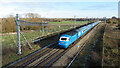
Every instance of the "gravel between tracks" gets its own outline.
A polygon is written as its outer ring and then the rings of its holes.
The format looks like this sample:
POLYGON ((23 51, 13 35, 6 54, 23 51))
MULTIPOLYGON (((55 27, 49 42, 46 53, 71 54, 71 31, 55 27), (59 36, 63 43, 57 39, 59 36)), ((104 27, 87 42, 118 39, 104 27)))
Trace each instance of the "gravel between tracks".
POLYGON ((53 50, 43 56, 36 60, 32 63, 27 66, 33 66, 39 62, 44 58, 45 61, 45 58, 49 57, 51 55, 60 49, 53 49, 53 50))

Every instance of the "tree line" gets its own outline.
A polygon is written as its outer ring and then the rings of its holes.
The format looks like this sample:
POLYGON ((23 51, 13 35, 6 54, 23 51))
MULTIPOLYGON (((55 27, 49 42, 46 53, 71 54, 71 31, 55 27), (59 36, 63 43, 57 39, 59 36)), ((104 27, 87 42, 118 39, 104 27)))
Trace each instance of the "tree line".
MULTIPOLYGON (((35 13, 27 13, 27 15, 26 13, 24 17, 19 16, 19 19, 25 21, 38 23, 47 22, 45 21, 54 22, 62 22, 62 19, 56 18, 41 18, 41 16, 39 14, 35 13)), ((16 20, 15 16, 11 15, 10 14, 7 18, 3 18, 0 20, 0 24, 2 24, 2 32, 5 33, 12 32, 16 32, 17 31, 16 28, 16 20)), ((19 26, 21 27, 20 30, 22 31, 27 30, 31 30, 42 29, 42 27, 40 26, 19 26)), ((22 23, 21 21, 20 23, 22 23)), ((49 27, 49 26, 48 25, 48 27, 49 27)), ((44 26, 44 28, 45 28, 45 27, 44 26)))
MULTIPOLYGON (((20 20, 22 20, 32 22, 38 22, 36 23, 46 22, 47 20, 48 24, 50 22, 54 22, 58 23, 56 22, 69 21, 74 21, 74 18, 42 18, 39 14, 35 13, 27 13, 27 15, 26 13, 24 17, 19 16, 20 20)), ((1 25, 2 23, 2 32, 5 33, 12 32, 16 32, 17 31, 16 28, 16 21, 14 16, 12 15, 10 15, 6 18, 2 18, 0 22, 1 25)), ((19 26, 22 28, 20 30, 22 31, 27 30, 31 30, 42 29, 42 27, 40 26, 19 26)), ((76 18, 76 21, 88 21, 92 19, 93 20, 95 19, 93 18, 94 19, 90 18, 76 18)), ((115 17, 111 18, 113 19, 107 19, 107 23, 112 23, 110 22, 115 23, 117 22, 115 17)), ((104 19, 99 19, 102 20, 104 21, 104 19)), ((48 28, 51 26, 47 26, 48 28)))

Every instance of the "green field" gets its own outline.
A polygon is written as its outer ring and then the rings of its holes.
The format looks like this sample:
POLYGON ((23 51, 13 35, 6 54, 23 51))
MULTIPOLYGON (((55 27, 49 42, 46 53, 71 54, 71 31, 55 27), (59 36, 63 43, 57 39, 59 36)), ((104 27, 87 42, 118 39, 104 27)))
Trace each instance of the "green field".
MULTIPOLYGON (((51 24, 74 24, 74 21, 63 21, 61 22, 48 22, 51 24)), ((87 21, 76 21, 76 24, 87 23, 87 21)))
MULTIPOLYGON (((23 34, 26 37, 27 40, 32 41, 35 39, 39 37, 42 37, 42 36, 48 35, 48 34, 54 33, 54 32, 58 32, 62 30, 65 30, 65 29, 70 29, 70 28, 73 28, 74 26, 72 26, 70 24, 73 24, 74 23, 74 21, 63 21, 63 22, 48 22, 52 24, 69 24, 69 25, 63 26, 62 25, 58 27, 58 26, 51 26, 47 28, 47 33, 46 33, 46 28, 44 28, 44 30, 45 32, 41 32, 41 30, 34 30, 34 31, 29 31, 29 32, 22 32, 23 34), (69 23, 71 23, 69 24, 69 23)), ((17 45, 17 34, 8 34, 8 35, 4 35, 4 32, 2 37, 2 44, 4 48, 4 46, 9 46, 10 45, 10 46, 14 46, 15 45, 15 46, 17 45)), ((79 24, 79 25, 76 26, 79 26, 80 24, 84 24, 87 23, 87 22, 84 21, 77 21, 76 24, 79 24)), ((24 41, 23 37, 21 36, 21 41, 24 41)))

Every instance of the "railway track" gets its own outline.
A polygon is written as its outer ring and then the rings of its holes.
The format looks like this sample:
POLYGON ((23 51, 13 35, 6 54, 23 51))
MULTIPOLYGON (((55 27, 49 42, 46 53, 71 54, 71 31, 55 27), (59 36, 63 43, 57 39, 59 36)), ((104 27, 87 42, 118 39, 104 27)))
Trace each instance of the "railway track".
MULTIPOLYGON (((34 57, 26 62, 20 65, 19 67, 26 66, 35 61, 39 61, 37 60, 45 56, 45 54, 49 53, 49 52, 53 52, 57 46, 56 45, 48 49, 47 47, 43 52, 42 52, 38 55, 34 57)), ((50 53, 50 54, 51 54, 52 53, 50 53)))
POLYGON ((33 58, 34 58, 44 53, 44 54, 51 50, 54 46, 57 45, 57 42, 55 42, 41 49, 40 49, 30 54, 30 55, 24 57, 12 63, 9 64, 3 67, 10 67, 10 66, 15 66, 15 67, 20 66, 21 64, 25 63, 25 64, 28 63, 28 61, 32 60, 33 61, 33 58), (25 62, 26 62, 26 63, 25 62))
MULTIPOLYGON (((70 49, 78 42, 79 42, 79 40, 83 38, 89 31, 86 33, 72 44, 66 49, 62 49, 59 47, 57 42, 55 42, 37 51, 28 56, 26 56, 26 57, 12 63, 6 66, 7 67, 14 66, 15 67, 19 67, 17 68, 21 67, 25 66, 23 67, 32 66, 50 66, 55 62, 62 56, 70 49)), ((92 30, 91 28, 90 32, 92 30)))

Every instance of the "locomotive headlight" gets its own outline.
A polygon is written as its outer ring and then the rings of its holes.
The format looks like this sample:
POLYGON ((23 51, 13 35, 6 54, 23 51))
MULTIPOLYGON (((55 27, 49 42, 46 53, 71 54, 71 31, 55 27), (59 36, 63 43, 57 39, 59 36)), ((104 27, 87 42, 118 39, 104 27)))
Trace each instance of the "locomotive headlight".
POLYGON ((70 38, 68 38, 68 41, 70 41, 70 38))
POLYGON ((79 31, 78 35, 80 36, 81 34, 79 31))

